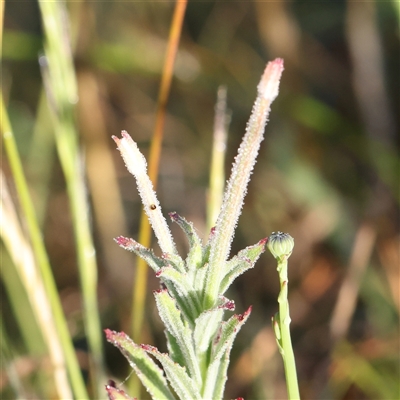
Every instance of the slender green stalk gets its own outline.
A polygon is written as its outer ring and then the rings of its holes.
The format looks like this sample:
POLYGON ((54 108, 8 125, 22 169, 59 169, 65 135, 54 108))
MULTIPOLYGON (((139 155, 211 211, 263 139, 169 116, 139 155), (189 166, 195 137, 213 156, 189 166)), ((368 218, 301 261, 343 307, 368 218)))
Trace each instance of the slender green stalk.
POLYGON ((3 29, 4 15, 4 11, 5 1, 2 1, 0 5, 0 57, 2 57, 2 53, 3 35, 3 29))
POLYGON ((210 184, 208 196, 207 219, 207 225, 208 231, 213 227, 217 218, 222 202, 225 183, 225 175, 224 171, 225 167, 225 162, 227 135, 228 126, 230 121, 230 116, 227 110, 227 91, 226 87, 222 86, 218 89, 217 102, 215 110, 212 154, 210 174, 210 184))
MULTIPOLYGON (((17 364, 12 361, 15 360, 16 356, 13 346, 13 340, 10 340, 9 336, 4 328, 2 314, 0 314, 0 347, 2 359, 2 372, 3 376, 8 378, 9 384, 14 394, 13 398, 26 398, 28 397, 24 390, 23 384, 19 375, 15 364, 17 364)), ((4 390, 2 394, 4 395, 4 390)))
POLYGON ((80 368, 68 329, 48 257, 44 244, 28 187, 22 167, 22 165, 6 110, 1 95, 0 99, 1 129, 3 136, 4 145, 14 179, 22 209, 28 229, 36 261, 40 271, 45 289, 50 303, 56 328, 60 343, 64 353, 66 365, 71 383, 72 389, 76 398, 83 399, 87 399, 88 395, 80 372, 80 368))
MULTIPOLYGON (((283 358, 289 399, 298 399, 300 398, 297 380, 297 375, 294 355, 292 345, 289 324, 290 326, 289 306, 287 298, 288 287, 287 281, 280 280, 281 286, 281 291, 278 298, 279 306, 279 322, 281 334, 281 344, 283 351, 283 358)), ((281 263, 281 269, 287 269, 287 261, 281 263)))
POLYGON ((39 0, 46 38, 45 57, 41 58, 42 71, 44 76, 46 89, 51 110, 58 154, 65 177, 71 211, 80 279, 84 305, 84 322, 92 359, 92 372, 94 397, 98 398, 103 391, 102 383, 105 379, 102 340, 102 333, 97 298, 97 268, 96 255, 91 232, 83 165, 80 154, 75 119, 74 106, 78 99, 77 86, 71 51, 69 43, 66 10, 62 2, 51 2, 39 0))
POLYGON ((290 332, 290 323, 291 321, 289 312, 288 291, 288 259, 291 254, 294 244, 294 240, 290 235, 279 232, 273 234, 269 237, 267 246, 277 261, 277 269, 279 276, 281 290, 278 297, 279 311, 273 319, 273 324, 279 349, 283 359, 284 365, 288 396, 290 400, 300 399, 295 361, 290 332))
POLYGON ((47 211, 49 198, 51 187, 51 180, 56 159, 55 146, 55 139, 53 133, 52 121, 49 114, 49 109, 46 96, 46 92, 42 88, 39 98, 34 127, 33 128, 31 144, 24 164, 26 169, 29 173, 28 179, 32 179, 35 189, 36 198, 41 199, 35 205, 36 209, 36 213, 40 226, 43 227, 47 211))

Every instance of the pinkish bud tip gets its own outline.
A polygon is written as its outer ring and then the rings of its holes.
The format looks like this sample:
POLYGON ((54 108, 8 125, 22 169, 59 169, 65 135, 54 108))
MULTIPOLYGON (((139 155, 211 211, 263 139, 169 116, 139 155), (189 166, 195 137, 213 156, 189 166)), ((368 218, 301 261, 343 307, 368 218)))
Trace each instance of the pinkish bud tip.
POLYGON ((176 221, 179 219, 179 214, 178 216, 177 212, 170 212, 169 215, 171 219, 171 220, 176 221))
POLYGON ((122 130, 121 133, 122 138, 128 139, 132 139, 131 138, 130 136, 126 130, 122 130))
POLYGON ((228 310, 233 311, 235 309, 235 305, 234 301, 230 301, 232 300, 228 301, 229 302, 225 303, 224 308, 228 310))
POLYGON ((131 239, 121 236, 114 238, 114 241, 119 245, 123 247, 127 247, 129 244, 131 240, 131 239))
POLYGON ((112 135, 112 138, 117 145, 118 146, 120 146, 122 138, 123 139, 125 139, 132 140, 132 139, 126 130, 122 130, 121 133, 121 139, 114 135, 112 135))
POLYGON ((248 317, 252 310, 252 306, 251 306, 242 314, 236 314, 235 316, 239 322, 243 321, 244 319, 248 317))
POLYGON ((283 68, 284 66, 284 60, 281 58, 276 58, 276 59, 271 62, 271 63, 275 65, 283 68))
POLYGON ((273 61, 268 62, 259 85, 258 88, 259 93, 266 99, 272 102, 278 94, 279 90, 279 84, 282 73, 284 68, 283 63, 283 59, 278 58, 273 61))
POLYGON ((260 245, 265 245, 267 243, 268 239, 268 236, 267 238, 261 239, 259 242, 260 245))
POLYGON ((112 340, 114 335, 115 335, 116 332, 109 329, 104 329, 104 330, 107 340, 112 340))

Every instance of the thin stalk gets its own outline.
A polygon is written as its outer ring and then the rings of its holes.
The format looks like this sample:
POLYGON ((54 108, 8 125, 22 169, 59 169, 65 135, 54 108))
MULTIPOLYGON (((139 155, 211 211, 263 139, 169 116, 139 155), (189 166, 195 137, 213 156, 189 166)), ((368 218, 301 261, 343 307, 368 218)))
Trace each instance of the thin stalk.
POLYGON ((45 324, 39 328, 39 324, 43 322, 41 308, 50 306, 45 295, 37 293, 44 289, 35 260, 31 244, 21 224, 21 219, 18 215, 17 201, 10 192, 7 181, 2 169, 0 169, 0 235, 2 242, 0 246, 0 252, 4 253, 1 258, 2 266, 0 273, 9 301, 22 335, 26 348, 30 355, 36 357, 48 353, 48 344, 43 337, 43 330, 47 328, 45 324), (44 304, 35 309, 40 303, 35 300, 39 297, 45 298, 44 304), (35 290, 31 290, 34 286, 35 290))
POLYGON ((290 400, 300 399, 295 361, 289 326, 291 321, 289 312, 288 291, 288 259, 293 251, 294 243, 294 239, 287 233, 278 232, 272 233, 268 239, 267 246, 270 251, 277 261, 277 268, 281 289, 278 297, 279 311, 272 320, 278 346, 283 359, 288 395, 290 400))
POLYGON ((278 297, 279 311, 279 325, 281 338, 280 340, 280 344, 282 348, 282 355, 284 366, 288 396, 290 400, 300 399, 297 377, 296 367, 290 332, 290 326, 291 318, 290 320, 288 297, 287 298, 288 290, 287 267, 288 263, 286 258, 278 263, 278 269, 280 280, 281 291, 278 297))
POLYGON ((48 206, 48 201, 51 188, 51 179, 56 158, 55 147, 55 141, 53 133, 53 128, 51 119, 49 115, 49 109, 46 96, 46 92, 42 89, 39 98, 34 127, 33 126, 32 138, 29 152, 26 158, 25 165, 26 171, 29 171, 28 179, 32 180, 35 187, 36 197, 41 200, 36 203, 36 212, 40 226, 43 227, 44 222, 48 206))
POLYGON ((2 117, 0 120, 4 143, 20 202, 24 218, 26 222, 32 245, 36 261, 40 271, 47 296, 51 307, 56 329, 55 335, 57 335, 60 342, 60 346, 63 350, 67 370, 75 397, 81 399, 87 399, 88 396, 79 365, 65 318, 47 254, 31 198, 12 130, 4 104, 2 96, 0 96, 0 114, 2 117))
POLYGON ((34 255, 30 242, 25 231, 22 227, 4 175, 0 170, 0 235, 10 258, 2 256, 3 266, 0 270, 2 279, 11 305, 26 346, 29 356, 38 359, 47 357, 51 360, 52 368, 48 369, 49 374, 44 370, 39 371, 37 378, 38 388, 42 387, 42 395, 49 394, 55 389, 61 398, 72 398, 72 393, 65 365, 65 359, 52 314, 51 306, 34 255), (51 385, 49 379, 49 376, 52 380, 51 385))
POLYGON ((6 331, 4 328, 2 314, 0 314, 0 347, 2 358, 2 371, 3 379, 8 379, 9 385, 13 392, 14 396, 13 398, 28 398, 28 396, 24 389, 24 387, 16 367, 16 363, 13 361, 17 358, 17 354, 14 349, 13 344, 13 340, 10 340, 6 331))
POLYGON ((5 1, 1 1, 0 6, 0 57, 2 57, 2 51, 3 35, 3 31, 4 15, 5 1))
POLYGON ((92 379, 95 398, 100 398, 104 392, 102 383, 105 379, 102 339, 102 333, 97 298, 97 268, 96 255, 91 232, 83 165, 79 149, 75 118, 75 104, 78 98, 76 79, 69 40, 66 13, 63 3, 40 0, 39 3, 46 37, 45 56, 41 58, 42 69, 55 133, 57 151, 65 177, 70 206, 78 263, 78 267, 84 306, 84 323, 92 360, 92 379))
POLYGON ((228 132, 228 127, 230 120, 230 116, 227 110, 227 91, 226 87, 222 86, 218 88, 217 101, 215 108, 215 113, 213 135, 213 141, 210 174, 210 186, 208 196, 207 219, 207 225, 208 231, 213 227, 216 221, 222 202, 225 183, 225 175, 224 171, 225 163, 226 147, 228 132))

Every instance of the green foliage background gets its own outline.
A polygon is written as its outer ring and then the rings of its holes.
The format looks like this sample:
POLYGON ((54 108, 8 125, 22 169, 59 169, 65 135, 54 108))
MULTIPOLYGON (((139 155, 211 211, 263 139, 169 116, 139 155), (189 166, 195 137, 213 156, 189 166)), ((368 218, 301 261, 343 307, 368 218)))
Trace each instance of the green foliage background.
MULTIPOLYGON (((168 106, 158 191, 165 213, 175 211, 194 223, 201 235, 206 237, 206 210, 215 98, 219 84, 227 85, 228 106, 232 113, 227 150, 227 175, 256 96, 256 86, 267 61, 279 56, 285 59, 280 95, 273 105, 270 120, 239 224, 232 254, 277 230, 288 232, 296 239, 289 265, 292 336, 303 398, 372 399, 393 399, 398 397, 399 363, 399 121, 399 5, 394 2, 312 2, 299 0, 291 2, 192 2, 188 4, 168 106)), ((120 234, 137 238, 141 206, 133 178, 125 169, 111 137, 126 128, 146 155, 153 130, 157 96, 174 2, 99 2, 66 2, 79 94, 76 115, 81 150, 87 175, 88 200, 99 271, 98 295, 102 328, 129 331, 130 303, 136 260, 111 240, 120 234)), ((5 5, 1 81, 4 97, 64 309, 85 373, 89 362, 82 319, 82 302, 68 199, 48 113, 44 103, 45 89, 37 58, 43 53, 44 40, 38 4, 8 1, 5 5)), ((238 279, 229 297, 235 299, 238 313, 253 303, 253 313, 238 337, 234 351, 227 391, 229 397, 276 399, 285 397, 284 375, 269 321, 277 309, 276 299, 279 289, 274 260, 265 253, 255 268, 238 279)), ((47 381, 37 380, 37 365, 44 365, 28 349, 15 317, 19 305, 11 302, 2 277, 1 297, 2 335, 12 351, 3 356, 0 397, 13 397, 7 366, 14 365, 27 393, 40 396, 47 381)), ((163 332, 151 295, 146 309, 145 341, 163 348, 163 332)), ((120 382, 130 373, 124 359, 110 346, 105 344, 107 375, 120 382)), ((12 270, 12 261, 2 244, 1 269, 12 270)), ((8 161, 2 149, 2 168, 9 185, 13 187, 8 161)), ((186 244, 175 226, 171 226, 182 252, 186 251, 186 244)), ((149 293, 159 285, 150 271, 149 293)))

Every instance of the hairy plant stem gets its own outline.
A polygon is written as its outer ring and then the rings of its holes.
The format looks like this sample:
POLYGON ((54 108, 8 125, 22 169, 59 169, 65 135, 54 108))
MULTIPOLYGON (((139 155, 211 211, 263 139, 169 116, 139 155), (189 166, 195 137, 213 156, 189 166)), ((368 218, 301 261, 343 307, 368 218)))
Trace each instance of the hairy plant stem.
POLYGON ((211 307, 216 303, 221 282, 222 266, 228 257, 238 219, 241 211, 249 180, 254 167, 264 132, 271 105, 278 94, 280 78, 283 71, 283 59, 277 59, 268 63, 258 87, 258 94, 244 136, 233 165, 231 175, 227 185, 220 213, 217 220, 212 248, 210 256, 208 277, 204 295, 204 303, 206 308, 211 307))

